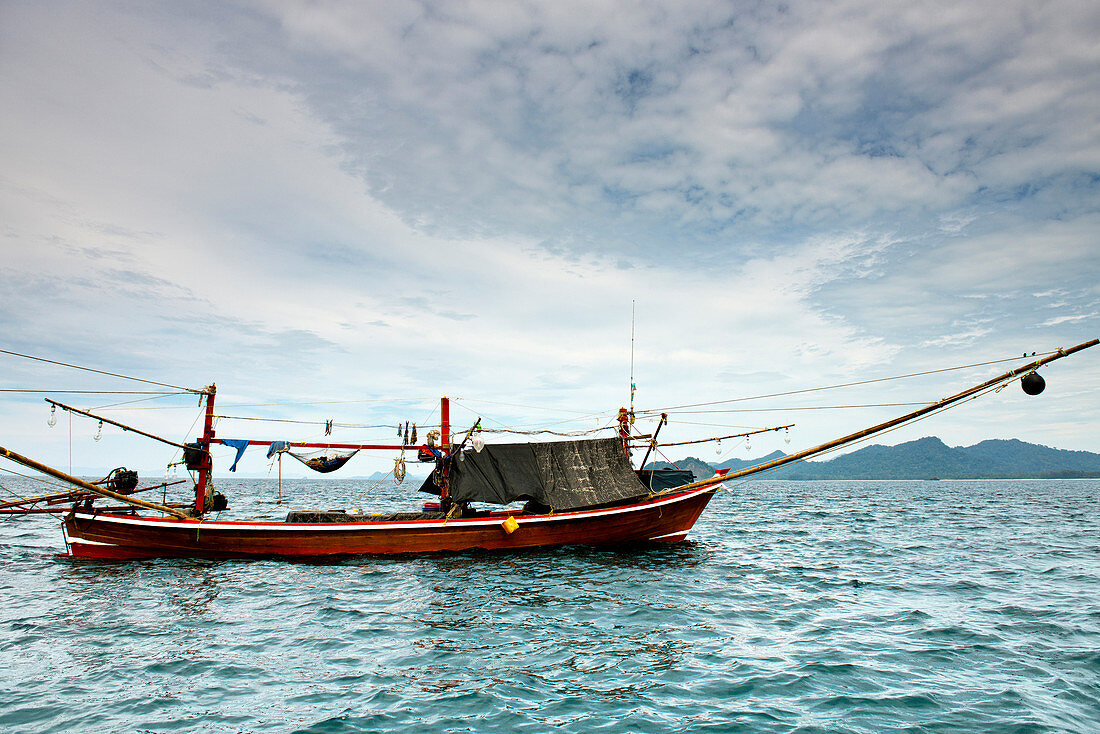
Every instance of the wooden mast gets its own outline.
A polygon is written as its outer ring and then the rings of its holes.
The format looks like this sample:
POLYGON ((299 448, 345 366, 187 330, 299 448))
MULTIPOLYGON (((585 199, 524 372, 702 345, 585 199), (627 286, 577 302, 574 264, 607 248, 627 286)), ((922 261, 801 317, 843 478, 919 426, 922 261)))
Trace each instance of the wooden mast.
POLYGON ((204 429, 202 437, 197 441, 200 453, 200 463, 198 467, 198 479, 195 486, 195 502, 194 513, 195 517, 200 517, 204 514, 207 496, 207 489, 212 471, 212 459, 210 448, 214 438, 213 421, 216 385, 212 384, 203 391, 206 396, 206 405, 204 429))
POLYGON ((1029 373, 1041 366, 1053 361, 1098 344, 1100 340, 1095 339, 1067 349, 1060 349, 1052 355, 1044 357, 925 407, 894 419, 803 451, 739 471, 695 482, 675 489, 679 491, 710 486, 734 479, 766 471, 828 451, 900 425, 938 410, 1000 384, 1029 373))
POLYGON ((450 451, 450 425, 449 400, 445 395, 441 399, 441 428, 440 449, 444 459, 442 471, 442 482, 440 495, 442 500, 448 497, 449 491, 448 483, 449 471, 449 464, 446 460, 450 451))

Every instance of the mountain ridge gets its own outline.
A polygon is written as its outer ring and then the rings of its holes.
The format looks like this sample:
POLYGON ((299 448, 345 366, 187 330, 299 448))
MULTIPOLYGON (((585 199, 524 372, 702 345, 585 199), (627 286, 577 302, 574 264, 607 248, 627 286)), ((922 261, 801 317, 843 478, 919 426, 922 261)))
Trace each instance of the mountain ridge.
MULTIPOLYGON (((1059 449, 1014 439, 990 439, 965 447, 949 447, 938 437, 925 437, 893 446, 874 444, 827 461, 807 461, 784 466, 767 473, 766 477, 799 480, 840 479, 1029 479, 1100 477, 1100 453, 1059 449)), ((741 470, 785 456, 780 450, 768 455, 750 460, 730 459, 717 465, 691 456, 675 465, 691 469, 698 479, 711 476, 715 469, 741 470)), ((672 466, 665 461, 647 465, 658 468, 672 466)))

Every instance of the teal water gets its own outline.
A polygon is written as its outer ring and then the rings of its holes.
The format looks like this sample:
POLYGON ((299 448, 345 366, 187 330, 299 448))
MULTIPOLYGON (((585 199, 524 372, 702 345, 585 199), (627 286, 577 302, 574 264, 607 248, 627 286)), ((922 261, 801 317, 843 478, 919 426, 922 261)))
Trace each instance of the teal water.
MULTIPOLYGON (((786 482, 761 480, 716 496, 687 543, 661 548, 612 550, 569 548, 514 554, 478 552, 403 558, 372 557, 326 562, 161 560, 113 563, 77 561, 53 555, 64 548, 56 519, 15 518, 0 525, 0 732, 319 732, 416 731, 613 732, 1096 732, 1100 722, 1100 481, 786 482)), ((284 483, 292 507, 358 507, 359 482, 284 483), (322 488, 333 501, 304 499, 322 488)), ((255 481, 221 480, 238 514, 280 514, 255 481)), ((384 486, 368 505, 410 510, 420 499, 384 486)), ((0 485, 30 494, 20 481, 0 476, 0 485)))

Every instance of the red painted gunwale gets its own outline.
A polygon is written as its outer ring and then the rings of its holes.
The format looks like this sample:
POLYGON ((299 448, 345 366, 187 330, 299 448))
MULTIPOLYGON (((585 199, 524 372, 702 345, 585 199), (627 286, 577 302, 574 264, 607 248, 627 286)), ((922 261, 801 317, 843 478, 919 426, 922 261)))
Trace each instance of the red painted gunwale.
POLYGON ((441 520, 373 521, 338 523, 289 523, 274 521, 185 520, 76 512, 65 516, 64 531, 69 552, 73 557, 103 559, 130 559, 160 557, 236 558, 258 556, 286 556, 315 557, 344 555, 418 553, 480 549, 502 550, 573 545, 603 545, 639 542, 676 542, 684 539, 716 491, 712 486, 656 497, 620 507, 537 515, 496 512, 487 517, 441 520), (511 515, 520 525, 511 535, 501 525, 511 515))

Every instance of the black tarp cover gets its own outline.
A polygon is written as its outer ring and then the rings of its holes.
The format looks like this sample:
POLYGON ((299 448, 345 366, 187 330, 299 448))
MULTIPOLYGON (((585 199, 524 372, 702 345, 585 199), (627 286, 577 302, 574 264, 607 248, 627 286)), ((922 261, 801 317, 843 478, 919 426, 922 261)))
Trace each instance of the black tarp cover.
MULTIPOLYGON (((453 500, 503 504, 523 500, 532 500, 559 511, 613 502, 646 495, 647 491, 638 479, 618 438, 558 442, 486 445, 480 453, 466 450, 462 461, 451 461, 450 495, 453 500)), ((439 495, 439 490, 430 476, 420 490, 439 495)))
POLYGON ((639 471, 639 479, 647 488, 655 492, 678 487, 691 483, 695 481, 694 475, 690 470, 669 468, 647 469, 639 471))

